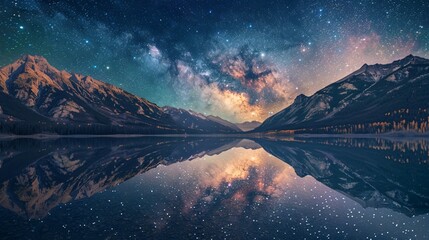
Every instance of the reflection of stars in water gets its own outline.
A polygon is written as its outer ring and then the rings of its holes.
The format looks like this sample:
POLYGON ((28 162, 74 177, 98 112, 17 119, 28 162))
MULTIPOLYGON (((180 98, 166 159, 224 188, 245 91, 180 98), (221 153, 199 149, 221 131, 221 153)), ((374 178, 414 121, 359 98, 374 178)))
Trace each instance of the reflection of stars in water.
MULTIPOLYGON (((341 239, 345 237, 353 239, 392 239, 425 239, 429 223, 428 214, 410 217, 395 211, 399 207, 412 211, 421 202, 407 199, 402 203, 402 196, 384 195, 383 189, 409 183, 410 177, 404 173, 404 179, 400 177, 391 185, 388 170, 400 166, 406 172, 414 172, 412 179, 420 174, 424 178, 426 171, 409 171, 411 166, 420 169, 426 166, 427 140, 391 142, 379 139, 340 139, 305 139, 306 144, 287 141, 283 142, 274 141, 263 146, 278 155, 297 168, 292 167, 266 152, 256 144, 248 140, 241 141, 233 148, 220 152, 216 151, 202 152, 205 156, 188 161, 184 158, 160 158, 154 161, 147 153, 143 159, 132 151, 132 157, 126 160, 128 168, 123 167, 125 163, 121 157, 109 157, 101 162, 114 164, 106 171, 93 171, 96 161, 90 161, 89 171, 79 168, 66 174, 73 174, 88 173, 90 178, 84 177, 70 178, 71 187, 80 186, 76 191, 60 191, 58 197, 47 199, 36 192, 35 197, 42 197, 42 209, 33 206, 30 211, 50 211, 43 218, 28 220, 18 216, 12 217, 7 209, 0 210, 3 221, 14 226, 24 226, 31 235, 45 231, 43 226, 49 226, 49 232, 70 238, 90 238, 96 233, 98 238, 139 238, 164 239, 170 236, 183 236, 187 239, 191 238, 208 239, 212 238, 249 239, 258 238, 301 239, 305 237, 341 239), (357 164, 366 163, 372 170, 376 161, 385 170, 380 172, 365 172, 359 167, 353 170, 352 164, 357 159, 357 164), (414 156, 410 162, 400 161, 393 156, 414 156), (355 199, 370 199, 369 206, 362 207, 355 199), (376 209, 369 207, 375 202, 387 209, 376 209), (324 183, 318 182, 305 171, 314 167, 309 173, 324 183), (355 149, 353 158, 345 153, 355 149), (327 150, 329 154, 318 155, 322 149, 327 150), (94 176, 101 176, 93 181, 86 181, 94 176), (340 189, 345 193, 334 191, 328 187, 340 189), (59 199, 53 202, 55 207, 49 207, 52 199, 59 199), (371 156, 365 157, 369 152, 378 153, 371 156), (350 177, 343 181, 344 172, 350 177), (99 194, 93 194, 109 186, 99 194), (125 182, 131 175, 136 177, 125 182), (161 162, 169 166, 156 165, 161 162), (71 202, 64 204, 58 204, 62 201, 71 202), (383 176, 374 179, 370 176, 383 176), (279 149, 285 149, 281 155, 279 149), (135 172, 139 168, 144 172, 135 172)), ((129 149, 141 149, 131 145, 119 145, 112 148, 121 156, 129 149)), ((184 149, 187 155, 189 148, 173 148, 167 147, 153 152, 175 149, 172 156, 183 156, 175 152, 184 149)), ((85 163, 86 158, 77 153, 72 162, 85 163)), ((199 139, 189 143, 189 147, 201 147, 199 139)), ((410 196, 422 195, 424 205, 424 188, 422 194, 413 191, 410 196)), ((64 156, 70 155, 62 148, 56 148, 64 156)), ((86 152, 88 148, 83 145, 78 148, 86 152)), ((105 150, 110 154, 110 144, 105 150)), ((50 180, 41 185, 49 186, 50 180)), ((105 148, 93 148, 98 152, 105 148)), ((93 159, 93 154, 89 154, 88 159, 93 159)))
MULTIPOLYGON (((357 237, 363 234, 369 238, 397 236, 398 231, 392 231, 392 227, 400 228, 399 233, 410 234, 414 231, 406 227, 405 223, 401 226, 397 213, 393 214, 386 210, 372 209, 365 209, 355 202, 317 182, 311 177, 301 178, 297 176, 285 178, 288 180, 279 184, 283 190, 266 195, 258 195, 258 185, 254 181, 262 172, 271 171, 283 173, 280 169, 289 169, 293 171, 291 167, 279 162, 270 167, 275 158, 268 155, 256 155, 247 150, 251 166, 256 161, 255 175, 251 174, 253 168, 247 168, 243 161, 244 152, 238 151, 234 154, 223 154, 213 157, 206 157, 200 161, 184 162, 175 167, 162 167, 140 179, 139 184, 144 185, 150 183, 161 186, 157 196, 164 196, 167 201, 183 199, 183 206, 172 209, 168 215, 175 217, 178 213, 182 218, 198 224, 198 232, 194 233, 196 237, 212 236, 205 223, 216 226, 223 233, 223 237, 233 237, 238 233, 233 230, 246 226, 244 233, 247 237, 261 236, 265 232, 271 236, 323 236, 340 237, 355 231, 357 237), (231 169, 228 164, 238 164, 236 168, 248 173, 230 171, 224 179, 238 178, 242 180, 230 180, 223 184, 214 179, 206 180, 212 175, 203 169, 213 169, 215 163, 224 166, 223 170, 231 169), (386 231, 368 231, 367 226, 385 226, 386 231), (250 187, 251 198, 238 194, 250 187), (181 176, 179 185, 171 184, 172 179, 178 179, 177 175, 181 176), (206 191, 200 191, 202 184, 206 191), (150 181, 155 177, 158 181, 150 181), (262 157, 264 161, 257 161, 262 157), (207 188, 206 183, 211 183, 207 188), (193 198, 196 193, 197 199, 193 198), (227 213, 237 213, 232 215, 227 213)), ((166 212, 164 203, 154 214, 160 217, 154 227, 165 226, 169 224, 162 215, 166 212)), ((276 174, 262 178, 269 181, 264 186, 270 186, 269 179, 275 179, 276 174)), ((216 171, 216 176, 224 174, 216 171)))
POLYGON ((40 220, 40 224, 47 224, 54 229, 58 224, 67 236, 78 233, 85 234, 96 232, 117 238, 164 238, 168 236, 182 236, 186 239, 217 239, 221 238, 236 239, 240 238, 251 239, 255 238, 300 239, 306 237, 340 239, 345 238, 373 239, 380 238, 416 239, 425 238, 414 227, 429 224, 427 215, 410 218, 386 209, 364 208, 354 201, 316 181, 311 177, 298 177, 293 168, 261 149, 255 150, 240 148, 234 148, 220 154, 177 163, 167 166, 162 165, 113 188, 91 197, 65 204, 54 210, 46 219, 40 220))

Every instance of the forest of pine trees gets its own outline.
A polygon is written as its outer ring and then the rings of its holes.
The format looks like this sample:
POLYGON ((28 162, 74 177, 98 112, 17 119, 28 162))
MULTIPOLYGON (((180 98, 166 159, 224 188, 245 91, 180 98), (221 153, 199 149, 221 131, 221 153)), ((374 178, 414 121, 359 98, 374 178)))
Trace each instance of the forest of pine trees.
POLYGON ((364 123, 355 123, 335 125, 330 125, 321 127, 296 129, 290 130, 282 130, 275 133, 290 134, 310 133, 317 134, 358 134, 373 133, 378 134, 392 132, 411 132, 420 134, 429 132, 429 109, 419 109, 411 112, 410 109, 400 109, 385 113, 382 121, 371 121, 364 123))
POLYGON ((0 121, 0 134, 13 134, 20 135, 43 134, 75 135, 82 134, 97 135, 120 134, 153 134, 176 133, 183 133, 183 130, 173 129, 167 129, 156 126, 132 126, 114 125, 92 124, 52 123, 43 122, 31 123, 20 121, 0 121))

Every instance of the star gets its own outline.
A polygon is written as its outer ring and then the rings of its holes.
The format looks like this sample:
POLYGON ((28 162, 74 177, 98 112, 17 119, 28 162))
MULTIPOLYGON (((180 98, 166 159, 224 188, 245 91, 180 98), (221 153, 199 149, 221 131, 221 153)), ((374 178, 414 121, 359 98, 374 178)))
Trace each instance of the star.
POLYGON ((296 96, 302 93, 309 95, 358 69, 363 64, 388 63, 411 54, 429 58, 429 32, 426 25, 429 6, 425 1, 402 0, 376 1, 334 1, 308 0, 305 5, 297 1, 218 1, 202 0, 197 2, 149 1, 124 4, 119 1, 111 1, 101 4, 80 4, 73 1, 62 1, 56 5, 40 1, 10 1, 14 4, 0 4, 0 25, 2 29, 0 36, 0 67, 8 64, 24 54, 32 53, 45 56, 51 63, 117 85, 134 94, 152 101, 157 104, 191 108, 196 111, 223 117, 232 121, 255 119, 262 120, 268 116, 268 112, 278 112, 290 104, 296 96), (250 112, 258 112, 254 119, 250 112))

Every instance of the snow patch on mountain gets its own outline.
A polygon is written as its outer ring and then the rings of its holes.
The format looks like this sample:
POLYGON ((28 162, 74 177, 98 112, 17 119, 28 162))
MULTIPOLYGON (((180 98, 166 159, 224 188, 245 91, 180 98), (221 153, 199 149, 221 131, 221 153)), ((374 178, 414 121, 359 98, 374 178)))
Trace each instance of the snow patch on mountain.
POLYGON ((329 103, 332 99, 332 97, 325 95, 317 95, 316 97, 311 99, 309 103, 305 108, 307 113, 304 119, 307 120, 312 119, 314 116, 324 112, 329 109, 330 109, 330 105, 329 103))
POLYGON ((191 110, 187 111, 193 116, 195 116, 195 117, 203 119, 207 119, 207 117, 205 115, 195 112, 191 110))
POLYGON ((415 107, 423 109, 428 108, 427 101, 423 101, 427 96, 427 84, 426 80, 429 80, 429 60, 410 55, 403 59, 387 64, 364 65, 359 69, 346 77, 318 91, 311 96, 299 95, 290 106, 272 116, 263 122, 255 131, 280 130, 305 129, 310 129, 338 124, 361 123, 371 121, 384 121, 386 117, 383 113, 387 111, 394 111, 400 106, 403 108, 410 108, 415 107), (403 95, 400 99, 394 98, 390 95, 392 92, 399 93, 403 95))
MULTIPOLYGON (((71 74, 64 71, 60 71, 50 65, 44 57, 25 55, 11 64, 0 68, 0 91, 8 96, 17 99, 21 103, 28 107, 28 113, 34 112, 54 121, 99 124, 114 124, 124 126, 131 124, 144 127, 151 126, 162 126, 162 129, 179 129, 168 114, 164 113, 158 106, 144 99, 138 97, 110 84, 85 76, 75 73, 71 74)), ((16 108, 11 107, 10 114, 23 116, 21 112, 14 112, 16 108)))
POLYGON ((72 101, 68 101, 65 99, 63 99, 60 105, 52 110, 53 114, 53 118, 67 118, 72 119, 74 118, 73 113, 76 113, 85 112, 85 109, 77 104, 76 102, 72 101))
POLYGON ((342 83, 340 87, 341 89, 350 90, 357 90, 357 89, 353 84, 349 83, 344 83, 343 84, 342 83))
POLYGON ((352 189, 359 183, 355 182, 351 182, 349 183, 345 183, 339 184, 343 189, 348 190, 352 189))

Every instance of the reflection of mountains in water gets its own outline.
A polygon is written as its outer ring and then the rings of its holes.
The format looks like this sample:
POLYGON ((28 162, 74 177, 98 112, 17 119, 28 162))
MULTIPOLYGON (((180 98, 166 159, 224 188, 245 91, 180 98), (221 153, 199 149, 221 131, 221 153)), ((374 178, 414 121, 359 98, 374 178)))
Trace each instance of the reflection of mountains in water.
POLYGON ((258 140, 257 142, 268 152, 279 158, 292 166, 297 174, 302 177, 309 175, 325 185, 346 195, 358 202, 364 207, 389 208, 403 213, 409 216, 421 214, 429 212, 429 181, 427 177, 429 173, 428 154, 428 148, 429 144, 427 140, 405 141, 392 141, 384 139, 307 138, 306 138, 293 141, 258 140))
POLYGON ((161 164, 166 165, 186 160, 190 160, 207 155, 214 155, 234 147, 240 147, 256 149, 262 146, 266 151, 291 165, 300 177, 310 175, 327 186, 343 193, 365 206, 372 207, 385 207, 411 215, 429 212, 429 183, 427 176, 429 172, 428 157, 428 142, 421 140, 414 142, 397 142, 373 139, 319 139, 309 138, 290 141, 260 139, 248 140, 229 138, 146 138, 130 139, 108 138, 80 139, 62 139, 55 140, 36 140, 28 139, 0 142, 0 205, 28 218, 43 217, 52 209, 62 203, 91 196, 108 188, 119 184, 139 174, 147 171, 161 164), (413 161, 402 161, 407 157, 413 161))
POLYGON ((75 199, 88 197, 107 188, 120 184, 136 175, 147 171, 161 164, 167 165, 177 162, 217 153, 217 149, 229 144, 235 143, 235 139, 205 139, 163 138, 120 139, 112 138, 108 139, 60 139, 52 141, 44 141, 25 139, 8 142, 0 142, 1 151, 0 158, 0 205, 19 214, 32 218, 45 216, 49 210, 61 203, 65 203, 75 199))

